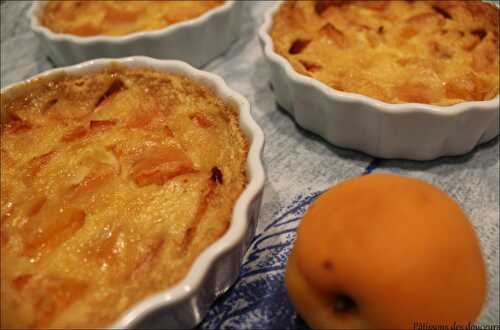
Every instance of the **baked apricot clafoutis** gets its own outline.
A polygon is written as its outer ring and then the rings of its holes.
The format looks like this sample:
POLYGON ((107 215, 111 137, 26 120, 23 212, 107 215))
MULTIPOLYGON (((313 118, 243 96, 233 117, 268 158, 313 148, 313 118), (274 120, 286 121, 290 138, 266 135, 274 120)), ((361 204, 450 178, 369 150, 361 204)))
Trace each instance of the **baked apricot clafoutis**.
POLYGON ((499 87, 499 10, 493 5, 476 1, 290 1, 283 3, 274 16, 270 33, 276 52, 286 58, 297 72, 314 78, 337 90, 361 94, 391 103, 420 103, 446 106, 462 102, 488 100, 498 95, 499 87))
POLYGON ((109 326, 129 307, 146 296, 174 285, 186 275, 195 258, 210 244, 222 236, 229 226, 233 205, 247 183, 245 168, 248 144, 239 127, 239 117, 230 104, 225 103, 208 88, 185 77, 143 69, 128 69, 117 67, 103 71, 75 76, 63 75, 49 81, 35 81, 23 87, 26 91, 14 99, 2 95, 1 158, 1 328, 84 328, 109 326))
POLYGON ((176 23, 196 18, 208 11, 222 5, 225 1, 221 0, 187 1, 172 1, 50 1, 42 11, 40 23, 54 32, 72 34, 80 36, 95 36, 100 35, 119 36, 141 31, 158 30, 176 23))

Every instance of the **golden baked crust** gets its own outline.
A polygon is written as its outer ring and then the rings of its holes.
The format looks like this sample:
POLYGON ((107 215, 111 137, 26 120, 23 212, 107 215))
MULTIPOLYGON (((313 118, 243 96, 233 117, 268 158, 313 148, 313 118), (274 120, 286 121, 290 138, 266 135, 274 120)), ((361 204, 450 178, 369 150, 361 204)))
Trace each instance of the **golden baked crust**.
POLYGON ((41 17, 41 24, 57 33, 65 33, 83 36, 93 36, 100 35, 119 36, 141 31, 156 30, 183 21, 193 19, 223 4, 224 0, 184 1, 79 1, 56 1, 52 0, 44 7, 41 17))
POLYGON ((2 94, 1 160, 1 328, 85 328, 106 326, 114 321, 129 307, 146 296, 172 286, 185 276, 195 258, 210 244, 219 238, 228 228, 234 203, 247 183, 245 168, 248 145, 240 129, 238 115, 209 89, 185 77, 147 70, 115 68, 105 71, 76 77, 62 76, 50 81, 39 81, 21 88, 21 96, 11 99, 2 94))
POLYGON ((274 50, 288 60, 297 72, 314 78, 337 90, 362 94, 391 103, 404 103, 413 102, 438 105, 450 105, 465 101, 488 100, 499 94, 499 43, 498 38, 499 10, 495 6, 477 1, 290 1, 283 4, 274 16, 270 34, 274 43, 274 50))

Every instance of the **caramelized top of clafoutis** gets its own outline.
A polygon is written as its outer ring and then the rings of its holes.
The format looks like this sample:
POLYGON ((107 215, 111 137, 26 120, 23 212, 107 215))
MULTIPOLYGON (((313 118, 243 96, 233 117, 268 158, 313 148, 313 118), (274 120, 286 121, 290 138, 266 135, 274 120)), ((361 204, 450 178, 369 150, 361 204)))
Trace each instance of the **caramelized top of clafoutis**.
POLYGON ((58 1, 50 0, 41 13, 41 24, 45 26, 54 32, 71 34, 81 36, 95 36, 99 35, 120 36, 142 31, 156 30, 161 29, 173 24, 197 18, 206 12, 222 5, 225 1, 221 0, 187 1, 189 0, 175 1, 75 1, 58 1))
POLYGON ((499 10, 493 5, 477 1, 288 1, 283 4, 275 14, 270 32, 276 52, 286 58, 297 72, 314 78, 337 90, 361 94, 391 103, 420 103, 446 106, 462 102, 488 100, 497 96, 499 88, 499 10))
POLYGON ((233 205, 246 185, 245 166, 248 146, 239 126, 239 117, 230 104, 226 104, 208 88, 185 77, 148 70, 116 68, 101 72, 74 76, 64 75, 49 81, 34 81, 2 96, 1 151, 1 328, 90 328, 110 325, 129 307, 144 297, 174 285, 186 275, 195 258, 210 244, 219 238, 229 226, 233 205))

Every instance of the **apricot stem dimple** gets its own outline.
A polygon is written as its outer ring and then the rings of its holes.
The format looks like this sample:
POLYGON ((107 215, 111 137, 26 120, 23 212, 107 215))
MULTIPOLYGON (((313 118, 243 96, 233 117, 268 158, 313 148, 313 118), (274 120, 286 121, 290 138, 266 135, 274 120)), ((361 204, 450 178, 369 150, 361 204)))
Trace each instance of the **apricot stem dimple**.
POLYGON ((349 296, 341 293, 342 294, 338 294, 335 296, 334 309, 335 311, 341 313, 347 313, 352 312, 357 309, 357 305, 355 301, 349 296))
POLYGON ((327 260, 322 263, 322 265, 323 269, 327 271, 329 271, 333 270, 334 266, 332 262, 328 260, 327 260))

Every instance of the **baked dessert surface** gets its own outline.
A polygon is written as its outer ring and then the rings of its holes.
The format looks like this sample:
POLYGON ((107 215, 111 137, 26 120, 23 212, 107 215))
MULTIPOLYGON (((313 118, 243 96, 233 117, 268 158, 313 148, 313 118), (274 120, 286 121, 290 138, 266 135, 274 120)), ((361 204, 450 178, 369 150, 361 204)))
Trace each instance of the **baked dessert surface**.
POLYGON ((50 81, 39 81, 23 87, 27 91, 12 100, 2 94, 1 164, 1 328, 90 328, 110 325, 129 307, 144 297, 174 285, 184 277, 196 257, 210 244, 222 236, 229 226, 233 205, 247 183, 245 168, 248 145, 239 127, 239 116, 209 89, 184 77, 146 70, 116 68, 105 71, 76 77, 62 76, 50 81))
POLYGON ((297 72, 314 78, 337 90, 362 94, 390 103, 421 103, 445 106, 467 101, 490 100, 498 95, 499 77, 499 43, 498 39, 499 11, 495 6, 478 1, 289 1, 282 4, 274 16, 270 33, 276 52, 286 58, 297 72))
POLYGON ((94 36, 98 35, 119 36, 141 31, 155 30, 164 28, 169 25, 195 18, 223 4, 224 0, 184 1, 83 1, 55 1, 51 0, 44 8, 41 17, 41 24, 57 33, 66 33, 81 36, 94 36))

